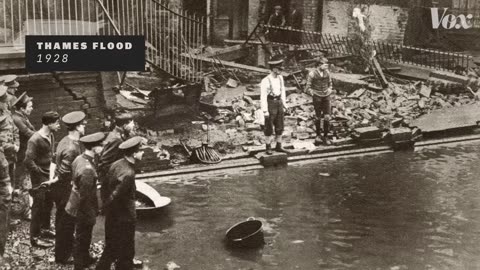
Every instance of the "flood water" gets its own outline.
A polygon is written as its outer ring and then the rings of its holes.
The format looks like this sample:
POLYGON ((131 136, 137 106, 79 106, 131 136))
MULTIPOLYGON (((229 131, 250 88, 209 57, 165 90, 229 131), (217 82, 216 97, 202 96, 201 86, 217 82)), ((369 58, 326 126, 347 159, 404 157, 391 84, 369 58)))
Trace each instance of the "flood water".
POLYGON ((172 198, 173 202, 163 216, 153 220, 139 222, 136 236, 138 257, 148 260, 150 269, 163 269, 168 261, 173 261, 183 269, 207 270, 222 269, 472 269, 480 269, 480 143, 423 149, 412 152, 395 153, 330 160, 282 168, 261 170, 234 175, 207 176, 190 179, 171 179, 152 184, 161 194, 172 198), (266 244, 262 249, 249 251, 238 251, 226 249, 222 241, 226 230, 232 225, 251 216, 262 221, 266 244))

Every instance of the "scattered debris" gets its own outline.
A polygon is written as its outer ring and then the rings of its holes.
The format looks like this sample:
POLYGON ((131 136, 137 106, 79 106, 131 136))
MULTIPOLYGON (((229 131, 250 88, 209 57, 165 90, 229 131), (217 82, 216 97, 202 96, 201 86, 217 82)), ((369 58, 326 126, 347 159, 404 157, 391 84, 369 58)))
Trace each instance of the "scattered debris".
POLYGON ((182 268, 175 263, 176 262, 171 261, 167 263, 165 267, 165 270, 172 270, 178 269, 182 268))

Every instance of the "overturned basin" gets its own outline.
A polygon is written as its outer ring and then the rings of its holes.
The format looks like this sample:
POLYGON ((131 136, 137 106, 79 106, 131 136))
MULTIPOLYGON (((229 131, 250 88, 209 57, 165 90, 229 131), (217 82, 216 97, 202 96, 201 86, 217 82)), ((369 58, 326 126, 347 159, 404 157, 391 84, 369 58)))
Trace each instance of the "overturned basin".
POLYGON ((228 246, 234 248, 253 248, 260 247, 264 245, 264 237, 262 227, 263 226, 262 222, 251 217, 246 220, 247 221, 240 222, 234 225, 227 230, 225 239, 228 246))
POLYGON ((167 197, 160 195, 154 188, 149 185, 145 183, 140 181, 136 181, 136 213, 142 216, 153 214, 162 209, 171 203, 171 199, 167 197))

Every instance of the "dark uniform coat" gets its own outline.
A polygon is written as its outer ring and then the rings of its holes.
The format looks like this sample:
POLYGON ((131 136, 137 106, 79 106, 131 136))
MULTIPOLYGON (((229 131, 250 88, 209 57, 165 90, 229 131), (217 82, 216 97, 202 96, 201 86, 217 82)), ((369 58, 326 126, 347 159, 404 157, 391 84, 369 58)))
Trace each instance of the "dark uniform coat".
POLYGON ((72 140, 69 136, 65 136, 59 143, 57 147, 56 156, 56 174, 59 179, 58 185, 65 186, 69 186, 72 180, 72 170, 73 172, 72 165, 73 161, 82 153, 82 148, 77 140, 72 140))
POLYGON ((56 154, 56 169, 55 171, 59 181, 52 185, 51 190, 52 197, 57 209, 55 221, 56 228, 55 247, 55 253, 56 259, 63 260, 67 260, 72 252, 74 240, 74 232, 75 228, 74 223, 74 219, 68 216, 65 212, 65 207, 69 198, 70 192, 72 189, 72 175, 73 169, 72 164, 77 157, 81 155, 82 149, 78 140, 74 140, 67 135, 58 143, 56 154))
POLYGON ((94 166, 93 157, 83 154, 75 159, 72 165, 72 178, 73 186, 66 208, 67 213, 85 223, 91 224, 95 224, 96 217, 98 212, 98 203, 96 193, 96 186, 98 176, 94 166))
POLYGON ((9 164, 15 163, 16 159, 16 155, 15 146, 18 147, 20 146, 20 141, 18 129, 13 120, 12 115, 10 111, 4 111, 0 117, 0 144, 2 149, 9 164))
POLYGON ((135 205, 135 192, 136 192, 134 164, 124 158, 117 161, 111 165, 106 182, 107 192, 107 198, 104 209, 105 213, 105 247, 102 256, 97 265, 97 270, 109 270, 114 261, 118 269, 133 269, 133 260, 135 253, 135 224, 136 220, 135 205))
POLYGON ((25 115, 20 111, 15 111, 12 115, 12 116, 14 123, 18 129, 19 135, 19 139, 20 147, 18 153, 17 152, 18 161, 23 161, 25 157, 25 153, 27 146, 28 141, 33 134, 35 133, 35 129, 33 125, 31 123, 26 115, 25 115))
POLYGON ((111 165, 107 178, 107 191, 109 196, 105 203, 106 205, 106 214, 115 220, 125 222, 136 222, 135 201, 136 186, 135 183, 135 171, 134 164, 123 158, 111 165))
POLYGON ((98 167, 99 180, 101 184, 101 194, 102 200, 106 200, 106 188, 105 183, 107 179, 107 173, 113 163, 123 158, 123 154, 118 147, 125 139, 122 128, 118 127, 114 127, 116 128, 110 132, 104 141, 104 147, 100 156, 98 167))

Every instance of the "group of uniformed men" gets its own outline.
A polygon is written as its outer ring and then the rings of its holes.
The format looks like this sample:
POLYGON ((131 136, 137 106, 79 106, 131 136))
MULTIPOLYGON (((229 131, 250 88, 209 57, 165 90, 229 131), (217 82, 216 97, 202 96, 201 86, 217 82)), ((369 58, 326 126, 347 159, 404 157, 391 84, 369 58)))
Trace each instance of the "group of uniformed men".
POLYGON ((92 232, 98 212, 105 213, 105 249, 95 269, 109 269, 114 262, 117 269, 134 269, 134 237, 136 217, 135 210, 135 163, 143 157, 141 146, 144 139, 134 135, 135 124, 130 114, 120 114, 115 116, 115 127, 107 136, 102 132, 85 135, 86 115, 80 111, 71 112, 61 117, 57 112, 51 111, 44 113, 42 117, 42 127, 36 131, 28 118, 33 109, 33 100, 25 92, 17 97, 16 92, 19 86, 15 75, 0 76, 0 252, 2 265, 10 220, 9 216, 12 196, 21 196, 26 189, 33 199, 30 221, 30 240, 33 247, 46 248, 55 245, 55 261, 60 264, 74 264, 75 269, 85 269, 97 261, 89 252, 92 236, 92 232), (64 123, 68 131, 68 135, 61 139, 56 148, 54 133, 60 129, 60 120, 64 123), (55 232, 50 229, 50 217, 53 204, 56 208, 55 223, 55 232), (101 199, 97 199, 97 188, 101 189, 101 199), (48 238, 54 238, 53 244, 48 238))

